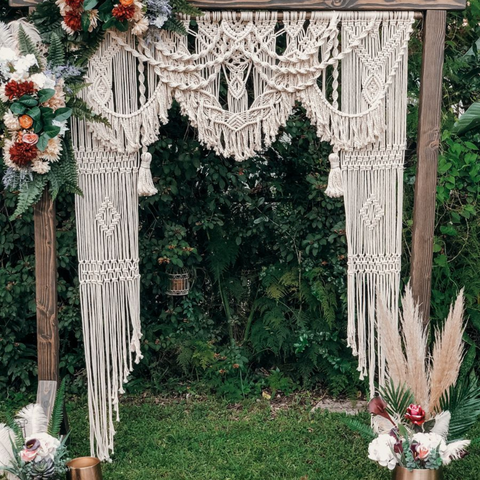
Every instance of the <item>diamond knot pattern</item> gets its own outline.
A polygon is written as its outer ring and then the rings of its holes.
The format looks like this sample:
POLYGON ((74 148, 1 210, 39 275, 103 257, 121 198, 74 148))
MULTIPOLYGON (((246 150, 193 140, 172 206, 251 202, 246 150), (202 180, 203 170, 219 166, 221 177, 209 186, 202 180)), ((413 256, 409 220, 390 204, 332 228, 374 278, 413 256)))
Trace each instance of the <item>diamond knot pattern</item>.
POLYGON ((375 195, 373 193, 366 201, 363 206, 360 210, 360 215, 365 225, 369 230, 373 230, 378 224, 380 220, 384 215, 384 211, 382 207, 379 203, 375 195))
POLYGON ((99 209, 96 215, 96 220, 105 236, 111 236, 113 233, 120 220, 120 215, 111 201, 107 196, 99 208, 99 209))
POLYGON ((367 103, 372 104, 377 100, 382 91, 383 84, 381 80, 376 75, 370 75, 365 81, 363 85, 363 95, 367 103))

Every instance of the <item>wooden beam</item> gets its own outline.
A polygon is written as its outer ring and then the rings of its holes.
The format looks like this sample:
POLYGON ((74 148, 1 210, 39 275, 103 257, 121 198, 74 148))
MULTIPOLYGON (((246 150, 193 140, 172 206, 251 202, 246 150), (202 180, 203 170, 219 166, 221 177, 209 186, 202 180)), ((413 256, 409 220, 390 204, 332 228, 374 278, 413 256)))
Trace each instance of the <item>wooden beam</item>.
POLYGON ((192 4, 200 9, 209 10, 220 10, 231 9, 238 10, 245 9, 274 10, 398 10, 462 10, 466 8, 466 0, 424 0, 410 1, 388 0, 192 0, 192 4))
MULTIPOLYGON (((466 0, 419 0, 415 1, 389 0, 217 0, 193 0, 192 3, 200 9, 213 9, 217 10, 230 9, 297 10, 462 10, 466 8, 466 0)), ((44 0, 9 0, 9 5, 13 7, 34 7, 44 0)))
POLYGON ((417 149, 418 159, 414 199, 414 208, 412 242, 411 279, 411 284, 415 300, 419 303, 425 324, 429 323, 433 253, 434 228, 435 218, 438 153, 439 148, 442 93, 442 83, 446 21, 446 11, 427 11, 425 15, 423 35, 423 57, 421 75, 418 139, 417 149))
POLYGON ((59 381, 59 334, 57 304, 57 272, 56 249, 56 221, 55 206, 49 193, 46 189, 40 200, 34 207, 35 249, 36 293, 37 319, 38 374, 39 381, 59 381))

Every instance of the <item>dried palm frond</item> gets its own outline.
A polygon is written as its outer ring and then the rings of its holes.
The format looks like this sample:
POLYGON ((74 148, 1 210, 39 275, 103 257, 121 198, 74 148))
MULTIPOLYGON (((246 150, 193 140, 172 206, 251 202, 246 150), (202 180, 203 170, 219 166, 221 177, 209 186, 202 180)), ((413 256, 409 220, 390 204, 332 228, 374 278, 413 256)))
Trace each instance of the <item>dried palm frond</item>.
POLYGON ((22 428, 25 438, 27 438, 35 434, 47 432, 48 422, 45 412, 42 406, 38 404, 30 404, 25 407, 16 415, 15 420, 18 425, 22 428))
POLYGON ((404 355, 402 345, 402 341, 397 322, 393 315, 386 307, 382 299, 379 296, 377 304, 377 318, 379 335, 382 349, 386 359, 388 374, 390 379, 397 385, 404 385, 407 380, 407 362, 404 355))
POLYGON ((453 307, 451 305, 449 313, 442 330, 438 328, 435 333, 435 344, 433 349, 431 370, 430 375, 430 397, 429 410, 432 412, 439 409, 441 397, 450 387, 456 383, 464 354, 464 347, 462 338, 464 331, 463 315, 464 301, 463 290, 461 290, 453 307))
POLYGON ((427 354, 427 334, 420 314, 418 305, 415 303, 410 285, 409 283, 406 287, 402 302, 403 311, 400 317, 401 319, 402 332, 404 343, 406 362, 406 383, 412 392, 417 403, 423 406, 427 414, 430 412, 428 408, 429 402, 428 368, 426 364, 427 354))

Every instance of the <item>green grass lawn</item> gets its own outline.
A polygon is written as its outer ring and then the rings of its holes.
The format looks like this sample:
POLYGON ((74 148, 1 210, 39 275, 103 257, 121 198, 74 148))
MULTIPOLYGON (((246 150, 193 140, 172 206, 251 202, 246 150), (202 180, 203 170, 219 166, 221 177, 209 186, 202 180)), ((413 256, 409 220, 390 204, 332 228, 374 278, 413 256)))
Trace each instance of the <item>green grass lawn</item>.
MULTIPOLYGON (((121 409, 121 420, 117 430, 113 463, 104 465, 104 480, 152 480, 156 479, 187 480, 329 480, 390 479, 390 473, 367 459, 367 442, 340 422, 343 415, 319 411, 310 414, 312 404, 303 397, 297 397, 286 406, 279 407, 264 400, 256 401, 251 400, 232 405, 215 399, 187 401, 175 401, 149 398, 124 400, 121 409)), ((89 455, 87 413, 84 399, 68 404, 69 419, 71 426, 71 453, 76 456, 89 455)), ((480 478, 479 447, 472 447, 470 455, 447 470, 445 480, 472 480, 480 478)), ((472 434, 480 435, 479 424, 472 434)), ((362 416, 368 423, 368 414, 362 416)))

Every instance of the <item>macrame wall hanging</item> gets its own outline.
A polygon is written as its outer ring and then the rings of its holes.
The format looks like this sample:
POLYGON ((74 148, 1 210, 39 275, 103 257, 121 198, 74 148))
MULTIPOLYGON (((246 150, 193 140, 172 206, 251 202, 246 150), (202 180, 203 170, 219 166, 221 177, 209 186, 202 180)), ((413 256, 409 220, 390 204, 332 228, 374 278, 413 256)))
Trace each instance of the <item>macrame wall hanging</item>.
POLYGON ((105 460, 113 449, 113 415, 118 409, 118 395, 132 367, 132 355, 140 360, 140 344, 137 194, 150 195, 156 193, 149 170, 151 156, 145 149, 157 139, 160 124, 165 123, 173 98, 198 130, 199 140, 219 154, 242 160, 261 153, 270 146, 298 101, 303 105, 321 140, 332 143, 331 168, 327 195, 345 197, 346 230, 348 245, 348 342, 359 359, 360 376, 369 375, 371 393, 377 376, 381 384, 385 378, 385 361, 376 337, 375 318, 376 294, 382 295, 390 309, 397 309, 399 292, 404 155, 406 138, 407 70, 408 43, 414 19, 412 12, 314 12, 307 18, 306 12, 206 12, 192 28, 188 17, 182 19, 190 35, 185 36, 163 31, 148 34, 145 38, 133 38, 129 33, 110 32, 90 62, 85 99, 94 110, 108 119, 112 127, 79 123, 73 127, 83 197, 77 197, 77 212, 82 312, 89 380, 89 400, 92 453, 105 460), (220 97, 221 84, 227 86, 226 98, 220 97))

